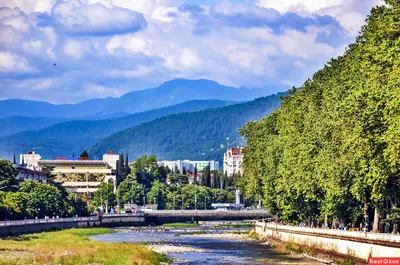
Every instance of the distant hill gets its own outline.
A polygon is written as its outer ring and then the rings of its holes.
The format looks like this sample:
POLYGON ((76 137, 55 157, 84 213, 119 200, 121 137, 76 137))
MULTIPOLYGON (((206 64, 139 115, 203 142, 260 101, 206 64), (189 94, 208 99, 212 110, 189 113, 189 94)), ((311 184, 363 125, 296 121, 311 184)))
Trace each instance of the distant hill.
POLYGON ((159 159, 185 159, 202 160, 211 159, 222 161, 224 152, 227 145, 239 145, 244 143, 242 139, 238 134, 239 128, 243 127, 246 122, 253 120, 258 120, 267 115, 280 106, 280 97, 286 93, 277 93, 279 94, 261 98, 245 103, 232 105, 216 109, 211 109, 189 113, 184 113, 163 117, 111 135, 92 147, 89 152, 93 156, 98 157, 109 149, 117 150, 119 152, 128 152, 131 159, 147 154, 156 154, 159 159))
POLYGON ((234 102, 230 102, 217 100, 195 100, 176 105, 113 119, 91 121, 85 120, 77 120, 56 124, 46 128, 39 130, 26 131, 0 138, 0 157, 11 158, 14 152, 19 153, 22 145, 24 151, 29 150, 33 150, 41 154, 43 158, 54 158, 57 156, 65 156, 73 153, 77 154, 90 147, 99 141, 115 132, 138 125, 139 124, 150 121, 163 116, 177 113, 197 111, 209 108, 216 108, 226 106, 234 102))
POLYGON ((0 118, 0 137, 3 136, 12 134, 28 130, 35 130, 44 128, 58 123, 67 121, 67 119, 59 118, 35 118, 15 116, 14 117, 0 118))
POLYGON ((199 99, 207 100, 210 99, 215 99, 227 101, 245 101, 252 100, 258 97, 265 96, 268 90, 229 87, 221 85, 216 82, 208 80, 197 80, 175 79, 164 83, 158 87, 139 91, 134 91, 117 98, 110 97, 102 99, 97 98, 89 100, 76 104, 70 104, 56 105, 45 102, 14 99, 0 101, 0 118, 14 116, 43 117, 57 117, 79 119, 83 118, 96 120, 97 119, 111 118, 127 114, 132 114, 158 108, 170 106, 192 100, 199 99))

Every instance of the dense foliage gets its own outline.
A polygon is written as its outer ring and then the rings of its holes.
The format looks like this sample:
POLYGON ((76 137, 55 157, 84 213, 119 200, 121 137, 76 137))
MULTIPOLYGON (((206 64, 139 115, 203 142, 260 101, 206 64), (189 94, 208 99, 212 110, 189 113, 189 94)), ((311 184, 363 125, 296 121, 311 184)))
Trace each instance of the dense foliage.
POLYGON ((50 178, 49 184, 43 184, 29 180, 24 182, 19 185, 16 176, 17 172, 8 161, 0 160, 0 182, 3 187, 0 191, 0 220, 9 219, 39 218, 58 216, 87 215, 86 203, 77 195, 68 193, 59 183, 53 183, 50 178))
MULTIPOLYGON (((0 138, 0 156, 11 158, 14 153, 20 153, 22 143, 24 150, 34 150, 44 158, 49 158, 53 159, 58 156, 67 156, 73 153, 77 155, 83 150, 89 148, 99 141, 108 136, 119 131, 153 120, 157 118, 177 113, 198 111, 209 108, 216 108, 225 106, 231 104, 231 102, 216 100, 195 100, 176 105, 117 118, 101 120, 77 120, 59 123, 43 129, 32 131, 27 131, 26 126, 23 132, 17 133, 0 138)), ((24 127, 26 122, 29 129, 29 123, 43 124, 39 122, 39 118, 33 118, 35 121, 27 121, 23 117, 13 119, 17 128, 24 127)), ((10 122, 3 122, 0 119, 0 124, 10 126, 10 122)), ((98 156, 93 158, 101 159, 103 154, 99 154, 98 156)), ((37 127, 30 127, 34 129, 40 129, 37 127)))
MULTIPOLYGON (((167 167, 159 166, 155 155, 150 156, 142 156, 135 160, 131 165, 131 172, 119 186, 117 190, 117 200, 111 207, 117 206, 118 202, 121 207, 125 204, 136 204, 140 205, 153 203, 158 204, 158 209, 198 209, 211 208, 211 203, 215 202, 222 203, 235 203, 235 191, 237 187, 237 177, 224 177, 220 172, 216 171, 210 172, 209 167, 205 167, 202 172, 198 172, 202 180, 197 184, 189 184, 188 177, 180 172, 172 172, 167 167)), ((251 199, 247 203, 254 203, 251 199)))
POLYGON ((389 220, 398 217, 400 203, 400 60, 400 5, 398 1, 386 1, 388 5, 374 8, 355 43, 350 45, 343 56, 331 60, 323 69, 319 71, 299 89, 294 89, 285 97, 280 109, 258 122, 250 122, 240 131, 249 144, 246 149, 244 162, 245 176, 241 181, 247 196, 262 194, 264 201, 271 213, 278 213, 285 221, 296 222, 331 222, 352 223, 358 225, 361 221, 367 226, 373 218, 373 229, 377 231, 380 216, 389 220))
POLYGON ((95 156, 99 156, 109 149, 118 150, 121 152, 127 152, 131 158, 137 158, 143 155, 154 154, 161 159, 168 159, 173 160, 182 158, 196 160, 216 160, 221 161, 227 144, 236 145, 242 143, 242 139, 238 134, 238 129, 242 127, 246 122, 253 120, 258 120, 280 106, 280 97, 285 94, 281 93, 279 94, 270 96, 241 104, 237 104, 215 109, 209 109, 197 112, 187 113, 182 113, 161 118, 155 120, 114 134, 106 138, 94 146, 89 152, 95 156))

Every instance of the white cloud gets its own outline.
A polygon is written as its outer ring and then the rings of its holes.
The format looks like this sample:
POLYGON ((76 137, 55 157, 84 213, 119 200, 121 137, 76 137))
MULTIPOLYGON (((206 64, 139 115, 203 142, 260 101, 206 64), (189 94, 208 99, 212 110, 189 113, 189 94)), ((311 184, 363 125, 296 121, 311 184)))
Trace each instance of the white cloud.
POLYGON ((116 97, 117 97, 121 96, 121 92, 117 89, 104 86, 96 84, 90 83, 86 83, 84 86, 85 93, 91 95, 95 94, 97 98, 103 98, 111 96, 116 97))
MULTIPOLYGON (((5 0, 1 4, 17 9, 0 8, 0 84, 0 90, 7 86, 7 97, 18 97, 23 94, 26 98, 42 99, 60 103, 80 101, 94 97, 118 96, 129 91, 153 87, 164 81, 179 77, 193 79, 203 78, 211 79, 226 85, 238 86, 263 87, 270 85, 299 85, 329 59, 343 53, 344 49, 354 38, 368 11, 377 0, 316 1, 304 0, 260 0, 256 6, 253 1, 241 2, 217 1, 215 5, 199 7, 188 6, 182 7, 183 0, 82 0, 60 1, 53 7, 55 1, 5 0), (331 16, 335 18, 314 16, 310 13, 331 16), (35 77, 26 73, 35 71, 35 77), (47 13, 31 13, 43 10, 47 13), (293 16, 284 12, 296 12, 293 16), (145 18, 147 26, 142 25, 145 18)), ((265 93, 278 92, 274 90, 265 93)))
POLYGON ((64 46, 64 53, 69 56, 71 56, 76 59, 82 59, 87 49, 87 44, 83 42, 76 40, 68 39, 70 40, 67 40, 64 46))
POLYGON ((73 0, 67 1, 61 0, 52 8, 52 17, 66 32, 74 34, 91 35, 110 35, 137 31, 146 27, 146 21, 140 13, 131 11, 130 10, 118 7, 114 7, 108 8, 100 3, 90 4, 82 4, 77 0, 73 0))
POLYGON ((0 72, 4 72, 8 73, 13 72, 28 72, 33 70, 29 65, 28 61, 24 58, 18 55, 8 52, 0 52, 0 72))
POLYGON ((41 91, 42 90, 46 90, 50 89, 53 85, 53 80, 49 79, 47 79, 40 81, 40 82, 35 85, 34 85, 32 89, 35 90, 41 91))
POLYGON ((56 2, 56 0, 38 0, 34 1, 30 0, 3 0, 1 4, 2 6, 11 8, 11 9, 16 7, 28 14, 34 12, 45 12, 49 13, 56 2))
POLYGON ((137 36, 132 34, 127 34, 129 35, 118 35, 113 37, 107 42, 106 47, 108 51, 110 54, 114 54, 114 51, 119 48, 124 49, 126 52, 131 53, 135 53, 142 52, 146 53, 147 41, 146 39, 137 36))
POLYGON ((314 13, 322 15, 329 15, 335 17, 340 22, 341 26, 348 30, 353 35, 357 33, 361 28, 365 21, 365 15, 369 13, 370 9, 374 6, 383 4, 383 0, 258 0, 257 3, 260 7, 272 8, 282 13, 292 12, 304 15, 305 16, 314 13))

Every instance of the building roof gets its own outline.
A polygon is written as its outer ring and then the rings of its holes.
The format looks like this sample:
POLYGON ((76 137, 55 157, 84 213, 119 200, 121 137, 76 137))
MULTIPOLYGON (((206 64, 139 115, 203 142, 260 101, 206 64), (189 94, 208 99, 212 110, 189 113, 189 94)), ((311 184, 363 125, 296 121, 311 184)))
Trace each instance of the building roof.
POLYGON ((225 156, 229 157, 233 156, 242 155, 242 147, 231 147, 233 148, 229 148, 225 154, 225 156))
POLYGON ((100 160, 39 160, 38 163, 41 164, 67 164, 86 165, 96 165, 100 164, 105 166, 108 165, 107 162, 100 160))

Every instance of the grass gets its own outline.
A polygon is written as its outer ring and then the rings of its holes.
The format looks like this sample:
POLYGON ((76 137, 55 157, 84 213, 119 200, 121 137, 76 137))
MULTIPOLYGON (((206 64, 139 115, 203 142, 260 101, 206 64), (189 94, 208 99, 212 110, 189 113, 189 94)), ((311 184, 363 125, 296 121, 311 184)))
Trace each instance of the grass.
POLYGON ((254 231, 256 230, 251 230, 248 232, 248 236, 253 239, 258 241, 260 240, 256 232, 254 231))
POLYGON ((171 261, 163 255, 154 252, 139 244, 115 243, 108 243, 89 240, 88 236, 114 232, 106 228, 96 228, 94 229, 72 229, 54 232, 46 232, 15 237, 0 240, 0 265, 7 265, 47 264, 73 265, 95 264, 110 265, 120 265, 124 264, 129 265, 155 265, 171 261))
POLYGON ((164 224, 161 226, 166 227, 196 227, 199 225, 196 223, 166 223, 168 224, 164 224))

